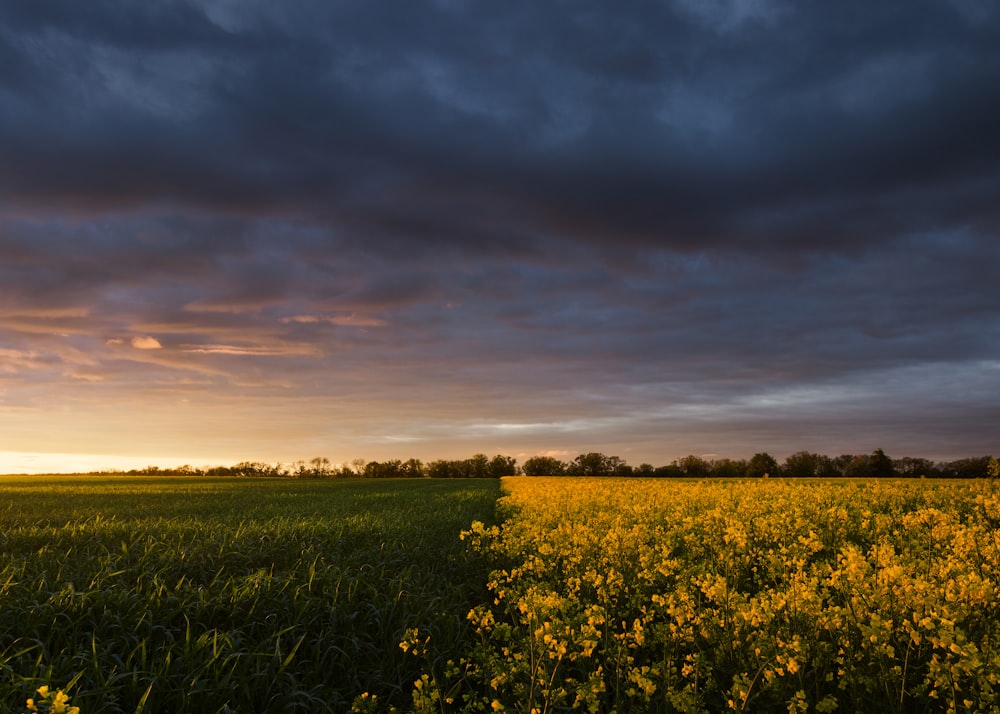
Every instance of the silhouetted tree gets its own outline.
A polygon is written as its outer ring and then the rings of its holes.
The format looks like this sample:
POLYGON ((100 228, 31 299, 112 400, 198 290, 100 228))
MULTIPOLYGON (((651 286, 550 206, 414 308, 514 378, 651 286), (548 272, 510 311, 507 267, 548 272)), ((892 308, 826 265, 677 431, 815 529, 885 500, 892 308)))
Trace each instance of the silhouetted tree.
POLYGON ((829 458, 830 468, 835 472, 837 476, 844 476, 846 471, 847 466, 853 458, 853 454, 843 454, 838 456, 829 458))
POLYGON ((685 475, 683 470, 676 461, 670 464, 659 466, 654 469, 654 476, 658 478, 683 478, 685 475))
POLYGON ((573 475, 590 476, 604 476, 611 475, 615 469, 620 465, 621 461, 618 457, 614 456, 610 457, 598 452, 590 452, 590 453, 578 455, 568 467, 567 471, 573 475))
POLYGON ((783 468, 783 474, 789 477, 800 478, 813 477, 819 474, 821 460, 822 456, 806 451, 800 451, 788 456, 785 461, 783 468))
POLYGON ((842 476, 842 472, 837 466, 833 459, 825 455, 819 455, 816 476, 823 478, 833 478, 842 476))
POLYGON ((740 478, 745 476, 748 463, 744 460, 735 460, 727 458, 716 459, 711 462, 711 473, 713 477, 722 478, 740 478))
POLYGON ((873 451, 868 460, 868 472, 871 477, 882 478, 890 478, 895 476, 895 472, 892 460, 884 453, 882 449, 878 448, 873 451))
POLYGON ((868 462, 870 457, 864 454, 853 455, 844 468, 843 473, 845 477, 854 478, 863 478, 869 476, 868 462))
POLYGON ((399 478, 403 475, 401 471, 402 463, 400 460, 389 460, 385 462, 374 461, 367 463, 364 469, 364 477, 380 479, 389 478, 399 478))
POLYGON ((358 475, 348 464, 343 464, 334 472, 333 476, 336 478, 353 478, 358 475))
POLYGON ((436 460, 427 464, 427 475, 433 478, 452 478, 451 462, 443 460, 436 460))
POLYGON ((507 476, 513 476, 517 474, 517 462, 515 458, 497 454, 489 461, 488 473, 490 477, 497 478, 501 478, 507 476))
POLYGON ((281 475, 271 465, 260 462, 240 462, 231 468, 231 474, 235 476, 244 477, 264 477, 281 475))
POLYGON ((325 457, 317 457, 310 460, 310 464, 311 468, 304 470, 299 477, 308 478, 325 478, 331 476, 331 465, 329 459, 325 457))
POLYGON ((486 454, 476 454, 468 460, 468 476, 475 478, 486 478, 489 474, 489 460, 486 454))
POLYGON ((685 477, 692 478, 704 478, 711 475, 712 467, 710 463, 705 459, 695 455, 689 455, 676 460, 674 464, 679 468, 685 477))
POLYGON ((955 478, 977 478, 987 476, 988 472, 990 456, 982 456, 984 457, 965 458, 956 460, 948 463, 943 469, 943 475, 955 478))
POLYGON ((523 473, 528 476, 564 475, 567 465, 558 459, 548 456, 535 456, 527 459, 522 466, 523 473))
POLYGON ((410 458, 400 466, 400 472, 403 477, 416 478, 423 477, 425 474, 422 463, 419 459, 410 458))
POLYGON ((771 476, 775 476, 779 475, 779 466, 775 458, 766 452, 762 452, 754 455, 750 460, 747 466, 746 476, 750 478, 760 478, 766 475, 771 476))
POLYGON ((928 459, 923 458, 903 457, 893 461, 894 469, 897 475, 905 477, 922 477, 920 476, 933 477, 939 475, 939 471, 934 463, 928 459))

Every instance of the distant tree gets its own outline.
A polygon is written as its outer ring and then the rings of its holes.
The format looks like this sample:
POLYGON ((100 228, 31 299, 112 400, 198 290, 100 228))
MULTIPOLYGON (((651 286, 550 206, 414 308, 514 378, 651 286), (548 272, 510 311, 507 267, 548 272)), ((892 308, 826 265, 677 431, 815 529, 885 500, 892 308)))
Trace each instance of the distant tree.
POLYGON ((663 465, 655 468, 653 475, 658 478, 681 478, 685 476, 683 469, 675 462, 668 465, 663 465))
POLYGON ((695 455, 689 455, 675 460, 674 465, 678 467, 686 478, 705 478, 711 475, 712 469, 712 465, 705 459, 695 455))
POLYGON ((932 477, 940 475, 935 463, 925 458, 902 457, 898 459, 893 459, 893 466, 897 475, 905 477, 922 477, 920 476, 932 477))
POLYGON ((403 466, 402 460, 396 459, 385 462, 384 467, 384 473, 383 478, 400 478, 404 477, 403 466))
POLYGON ((877 478, 891 478, 896 475, 892 460, 880 448, 874 450, 869 458, 868 464, 869 476, 877 478))
POLYGON ((578 455, 568 467, 567 471, 573 475, 588 476, 604 476, 611 475, 621 461, 618 457, 610 457, 598 452, 590 452, 590 453, 578 455))
POLYGON ((444 460, 435 460, 435 461, 428 463, 426 469, 428 476, 432 478, 453 478, 451 462, 444 460))
POLYGON ((475 455, 468 460, 468 468, 469 476, 475 478, 486 478, 489 474, 489 460, 486 454, 475 454, 475 455))
POLYGON ((822 456, 806 451, 800 451, 788 456, 785 461, 783 468, 783 472, 785 476, 796 478, 800 478, 813 477, 819 475, 822 456))
POLYGON ((988 475, 989 464, 990 460, 989 456, 965 458, 950 462, 943 467, 943 475, 955 478, 979 478, 988 475))
POLYGON ((634 470, 634 475, 640 477, 651 477, 654 475, 655 471, 654 467, 648 463, 640 463, 634 470))
POLYGON ((987 475, 991 478, 1000 478, 1000 460, 994 457, 991 457, 988 463, 987 468, 987 475))
POLYGON ((735 460, 727 458, 722 458, 711 461, 711 473, 713 477, 720 478, 740 478, 744 476, 747 468, 747 462, 743 460, 735 460))
POLYGON ((402 469, 402 462, 399 460, 389 460, 384 462, 373 461, 366 464, 364 471, 364 477, 369 478, 383 479, 388 478, 399 478, 403 476, 402 469))
POLYGON ((863 454, 854 455, 844 468, 843 475, 850 478, 864 478, 870 476, 870 471, 868 465, 870 456, 863 454))
POLYGON ((841 476, 842 472, 837 466, 835 462, 831 457, 824 455, 819 455, 818 460, 816 476, 829 479, 841 476))
POLYGON ((332 475, 332 471, 329 459, 325 457, 317 457, 310 460, 311 469, 308 472, 308 477, 315 478, 325 478, 332 475))
POLYGON ((280 475, 276 472, 275 468, 268 464, 260 462, 241 462, 231 467, 230 471, 232 475, 242 477, 266 477, 280 475))
POLYGON ((848 471, 849 466, 855 457, 853 454, 844 454, 831 458, 831 463, 833 467, 838 473, 841 476, 846 476, 848 471))
POLYGON ((567 465, 558 459, 548 456, 535 456, 527 459, 522 466, 523 473, 527 476, 541 476, 564 475, 567 465))
POLYGON ((632 467, 627 464, 625 460, 617 456, 608 456, 605 461, 605 469, 609 475, 620 476, 630 476, 632 473, 632 467))
POLYGON ((607 471, 606 461, 606 457, 603 453, 595 452, 590 452, 586 454, 581 454, 576 457, 570 465, 570 469, 574 474, 584 476, 595 476, 606 475, 607 471))
POLYGON ((410 458, 400 466, 400 472, 403 477, 418 478, 425 475, 422 462, 418 459, 410 458))
POLYGON ((488 473, 490 477, 496 478, 500 478, 508 476, 513 476, 517 474, 517 462, 515 458, 497 454, 489 461, 488 473))
MULTIPOLYGON (((509 457, 497 456, 490 460, 484 455, 478 454, 468 459, 460 460, 437 460, 429 463, 423 467, 423 474, 432 478, 489 478, 494 476, 494 469, 508 473, 513 465, 516 474, 516 461, 509 457)), ((503 475, 514 475, 505 473, 503 475)))
POLYGON ((779 475, 779 466, 775 458, 766 452, 754 454, 747 465, 746 476, 750 478, 760 478, 766 475, 771 476, 775 476, 779 475))

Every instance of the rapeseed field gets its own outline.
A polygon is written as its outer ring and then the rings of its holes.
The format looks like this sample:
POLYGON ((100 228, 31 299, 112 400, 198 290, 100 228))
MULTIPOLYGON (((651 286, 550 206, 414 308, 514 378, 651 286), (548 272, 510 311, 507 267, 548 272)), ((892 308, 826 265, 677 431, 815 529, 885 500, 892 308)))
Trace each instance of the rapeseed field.
MULTIPOLYGON (((464 537, 495 566, 488 585, 492 599, 469 612, 477 637, 463 658, 425 676, 414 693, 417 707, 536 713, 576 710, 594 712, 977 712, 1000 711, 1000 495, 990 482, 793 482, 780 480, 691 482, 524 477, 505 479, 501 526, 474 524, 464 537)), ((404 648, 428 647, 418 632, 410 632, 404 648)))

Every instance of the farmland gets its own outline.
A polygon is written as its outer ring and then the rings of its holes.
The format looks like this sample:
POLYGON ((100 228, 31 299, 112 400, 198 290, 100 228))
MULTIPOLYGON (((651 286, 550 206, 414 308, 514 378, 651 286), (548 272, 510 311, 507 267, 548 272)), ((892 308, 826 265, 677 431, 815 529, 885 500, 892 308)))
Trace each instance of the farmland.
POLYGON ((669 483, 648 480, 509 479, 500 507, 506 518, 503 529, 476 526, 467 536, 497 564, 489 585, 494 598, 471 613, 478 637, 449 684, 458 694, 463 677, 477 680, 471 690, 490 694, 492 709, 546 712, 567 708, 592 711, 750 711, 979 712, 1000 710, 1000 497, 991 482, 789 482, 776 480, 669 483))
POLYGON ((0 706, 19 706, 39 686, 65 687, 82 712, 324 712, 367 711, 651 712, 778 711, 980 712, 1000 709, 1000 494, 992 481, 675 480, 517 477, 496 480, 331 480, 123 477, 12 478, 0 478, 0 706))
POLYGON ((380 701, 406 704, 421 664, 397 647, 406 628, 427 629, 445 652, 463 639, 466 612, 479 600, 486 574, 479 561, 469 559, 457 534, 475 519, 492 519, 498 487, 497 481, 368 482, 76 476, 56 478, 0 477, 0 711, 17 711, 38 686, 64 687, 84 714, 139 711, 202 714, 214 712, 346 711, 355 695, 377 693, 380 701))

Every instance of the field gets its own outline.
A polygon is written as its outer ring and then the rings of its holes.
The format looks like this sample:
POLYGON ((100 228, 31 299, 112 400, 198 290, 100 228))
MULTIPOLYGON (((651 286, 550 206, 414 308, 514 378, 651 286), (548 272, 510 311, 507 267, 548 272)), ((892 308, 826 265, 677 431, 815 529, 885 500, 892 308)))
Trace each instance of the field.
POLYGON ((408 627, 431 633, 444 652, 456 647, 468 627, 465 614, 481 597, 486 574, 480 561, 469 558, 457 534, 475 519, 492 520, 498 489, 497 481, 324 481, 97 477, 27 478, 1 477, 0 482, 0 711, 19 711, 38 686, 70 687, 70 702, 86 714, 126 712, 209 714, 215 712, 342 712, 363 692, 377 693, 383 702, 406 704, 422 664, 397 646, 408 627))
POLYGON ((1000 712, 1000 496, 991 482, 793 482, 771 480, 683 483, 641 480, 508 479, 509 495, 502 499, 503 529, 476 526, 470 537, 496 560, 490 586, 495 599, 473 611, 479 639, 453 671, 453 682, 475 679, 474 693, 488 692, 494 709, 524 711, 712 712, 717 711, 1000 712))
POLYGON ((989 481, 802 482, 779 480, 688 482, 634 479, 509 478, 497 481, 327 481, 76 477, 51 480, 0 478, 0 704, 17 710, 39 685, 65 689, 83 714, 110 712, 221 712, 472 711, 711 712, 720 711, 1000 712, 1000 491, 989 481))

